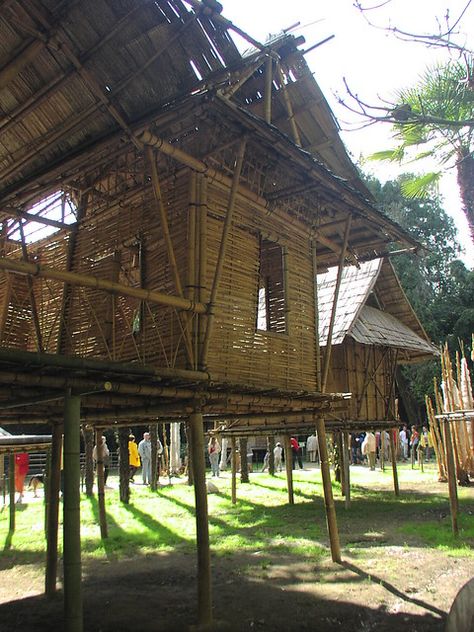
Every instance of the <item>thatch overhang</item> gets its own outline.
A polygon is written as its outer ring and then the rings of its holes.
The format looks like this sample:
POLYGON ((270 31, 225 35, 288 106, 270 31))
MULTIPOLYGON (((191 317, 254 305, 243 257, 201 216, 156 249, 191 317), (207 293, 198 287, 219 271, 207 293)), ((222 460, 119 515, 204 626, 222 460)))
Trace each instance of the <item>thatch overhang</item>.
MULTIPOLYGON (((348 336, 360 344, 394 348, 399 350, 398 363, 423 361, 439 354, 438 349, 432 344, 401 287, 400 283, 393 267, 388 259, 375 259, 360 265, 359 269, 353 266, 344 269, 336 312, 332 344, 340 346, 348 336)), ((326 346, 337 272, 333 269, 318 276, 318 291, 320 310, 319 323, 321 346, 326 346)))

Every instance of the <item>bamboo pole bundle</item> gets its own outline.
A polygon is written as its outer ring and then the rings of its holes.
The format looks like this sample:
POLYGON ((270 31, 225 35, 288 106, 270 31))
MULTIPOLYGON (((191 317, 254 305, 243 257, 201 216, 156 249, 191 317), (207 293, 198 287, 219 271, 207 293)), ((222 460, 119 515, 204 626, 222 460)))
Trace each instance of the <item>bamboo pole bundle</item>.
POLYGON ((446 469, 445 452, 439 431, 438 424, 432 402, 431 398, 426 395, 425 398, 425 402, 429 425, 429 434, 431 443, 435 452, 438 469, 438 482, 447 482, 446 469))

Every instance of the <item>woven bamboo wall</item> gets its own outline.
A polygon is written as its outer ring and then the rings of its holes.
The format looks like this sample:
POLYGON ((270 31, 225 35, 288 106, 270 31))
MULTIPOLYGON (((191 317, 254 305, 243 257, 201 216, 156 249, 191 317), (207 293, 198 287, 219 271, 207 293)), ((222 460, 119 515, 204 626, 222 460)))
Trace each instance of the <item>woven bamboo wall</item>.
MULTIPOLYGON (((331 362, 327 388, 328 392, 351 392, 352 396, 346 417, 350 420, 367 421, 385 420, 386 416, 387 399, 389 394, 394 365, 394 354, 390 351, 379 347, 359 344, 349 337, 342 344, 334 347, 332 351, 331 362)), ((393 412, 393 394, 391 400, 391 409, 393 412)))

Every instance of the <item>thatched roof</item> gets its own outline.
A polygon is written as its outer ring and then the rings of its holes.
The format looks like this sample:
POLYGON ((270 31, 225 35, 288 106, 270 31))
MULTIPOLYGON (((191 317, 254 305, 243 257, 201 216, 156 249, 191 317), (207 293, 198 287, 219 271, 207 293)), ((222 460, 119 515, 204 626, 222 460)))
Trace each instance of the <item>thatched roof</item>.
MULTIPOLYGON (((332 341, 333 345, 342 344, 348 335, 361 344, 393 347, 403 351, 402 357, 406 360, 421 359, 439 354, 436 347, 432 344, 412 308, 399 282, 392 264, 387 260, 378 259, 361 264, 359 269, 352 265, 344 269, 337 306, 332 341)), ((322 347, 327 344, 328 334, 337 275, 337 270, 333 267, 328 272, 318 275, 319 323, 320 340, 322 347)))

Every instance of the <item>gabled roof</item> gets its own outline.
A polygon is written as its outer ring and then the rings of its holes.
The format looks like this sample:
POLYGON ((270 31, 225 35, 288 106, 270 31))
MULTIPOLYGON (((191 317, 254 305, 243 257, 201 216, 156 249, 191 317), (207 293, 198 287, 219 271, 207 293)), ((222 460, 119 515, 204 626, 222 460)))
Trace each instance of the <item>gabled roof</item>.
MULTIPOLYGON (((391 263, 387 260, 377 259, 361 264, 359 268, 351 266, 344 269, 338 298, 332 341, 333 345, 342 344, 348 335, 361 344, 393 347, 403 351, 403 358, 407 360, 419 359, 438 354, 436 347, 432 344, 412 308, 401 286, 391 263), (379 308, 366 304, 372 292, 379 308)), ((327 342, 337 276, 337 267, 317 276, 318 292, 320 345, 325 346, 327 342)))

